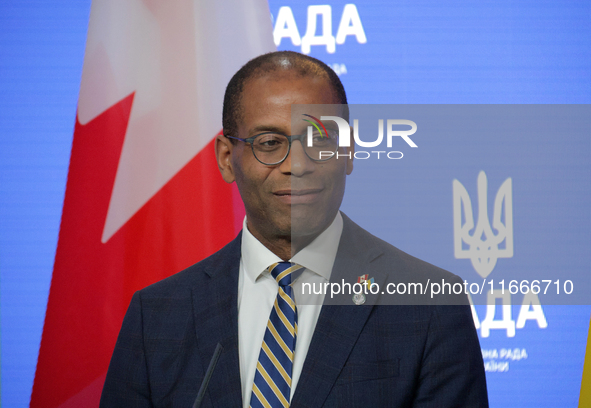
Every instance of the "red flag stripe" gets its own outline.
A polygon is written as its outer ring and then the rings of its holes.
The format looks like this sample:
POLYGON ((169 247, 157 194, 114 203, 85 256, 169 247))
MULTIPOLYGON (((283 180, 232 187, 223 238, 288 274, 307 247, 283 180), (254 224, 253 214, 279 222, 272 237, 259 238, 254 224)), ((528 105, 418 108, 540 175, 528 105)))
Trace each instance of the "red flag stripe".
POLYGON ((215 161, 213 140, 154 196, 104 245, 100 240, 134 95, 133 93, 85 125, 76 124, 58 245, 38 363, 30 407, 58 407, 79 397, 86 401, 85 406, 97 406, 99 393, 122 320, 132 295, 135 291, 185 268, 219 249, 235 236, 237 221, 243 217, 244 211, 238 204, 235 215, 233 207, 237 204, 234 188, 222 180, 215 161))

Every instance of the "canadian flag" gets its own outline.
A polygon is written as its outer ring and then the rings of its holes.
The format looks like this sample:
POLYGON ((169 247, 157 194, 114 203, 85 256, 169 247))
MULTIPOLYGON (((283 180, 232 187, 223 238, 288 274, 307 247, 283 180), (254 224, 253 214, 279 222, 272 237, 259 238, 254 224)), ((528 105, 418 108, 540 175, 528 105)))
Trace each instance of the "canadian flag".
POLYGON ((234 237, 240 227, 244 211, 237 191, 222 180, 214 159, 213 138, 220 132, 223 94, 230 77, 249 59, 274 49, 271 20, 267 0, 93 0, 64 206, 53 274, 30 407, 97 407, 111 354, 128 304, 135 291, 185 268, 217 250, 234 237))

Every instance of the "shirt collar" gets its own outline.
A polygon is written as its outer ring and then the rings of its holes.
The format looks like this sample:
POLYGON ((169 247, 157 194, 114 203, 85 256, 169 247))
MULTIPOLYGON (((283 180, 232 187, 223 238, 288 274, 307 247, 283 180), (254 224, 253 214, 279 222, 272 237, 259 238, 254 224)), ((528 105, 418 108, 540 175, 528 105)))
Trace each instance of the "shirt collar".
MULTIPOLYGON (((329 281, 343 228, 343 221, 340 212, 338 212, 330 226, 317 237, 307 246, 297 253, 290 261, 294 262, 321 276, 329 281)), ((282 260, 267 248, 251 234, 247 227, 246 220, 246 216, 243 222, 241 252, 242 262, 247 276, 254 282, 263 274, 268 266, 276 262, 281 262, 282 260)))

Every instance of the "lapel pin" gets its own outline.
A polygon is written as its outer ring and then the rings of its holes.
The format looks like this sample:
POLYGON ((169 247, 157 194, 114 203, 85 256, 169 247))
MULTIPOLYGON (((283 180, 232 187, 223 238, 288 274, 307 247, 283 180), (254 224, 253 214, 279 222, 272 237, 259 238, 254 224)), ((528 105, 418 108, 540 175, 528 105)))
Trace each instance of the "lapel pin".
MULTIPOLYGON (((375 281, 374 278, 369 278, 369 274, 365 274, 358 277, 357 283, 361 285, 362 289, 364 285, 366 285, 368 290, 375 281)), ((365 303, 366 299, 366 297, 364 293, 356 293, 353 297, 353 301, 356 305, 360 305, 365 303)))
POLYGON ((361 305, 365 303, 366 298, 364 294, 363 293, 353 294, 353 302, 357 305, 361 305))
POLYGON ((365 274, 358 277, 358 281, 356 281, 362 285, 366 285, 368 289, 369 290, 372 284, 373 285, 375 283, 375 279, 373 278, 369 278, 369 274, 365 274))

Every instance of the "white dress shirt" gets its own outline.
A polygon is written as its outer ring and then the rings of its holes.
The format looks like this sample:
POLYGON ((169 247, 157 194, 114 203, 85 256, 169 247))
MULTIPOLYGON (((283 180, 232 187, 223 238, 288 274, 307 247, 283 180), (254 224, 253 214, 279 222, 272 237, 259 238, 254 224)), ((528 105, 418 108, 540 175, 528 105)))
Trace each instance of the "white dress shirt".
MULTIPOLYGON (((266 269, 272 264, 283 261, 268 249, 249 232, 245 219, 243 223, 238 289, 238 322, 240 373, 244 408, 249 408, 256 367, 267 323, 278 292, 278 284, 266 269)), ((323 295, 312 302, 302 295, 302 283, 307 282, 318 285, 329 281, 343 227, 343 220, 339 212, 330 226, 312 242, 293 257, 291 261, 305 267, 303 272, 292 284, 294 291, 298 316, 298 330, 293 365, 291 393, 292 398, 298 382, 322 305, 323 295)))

